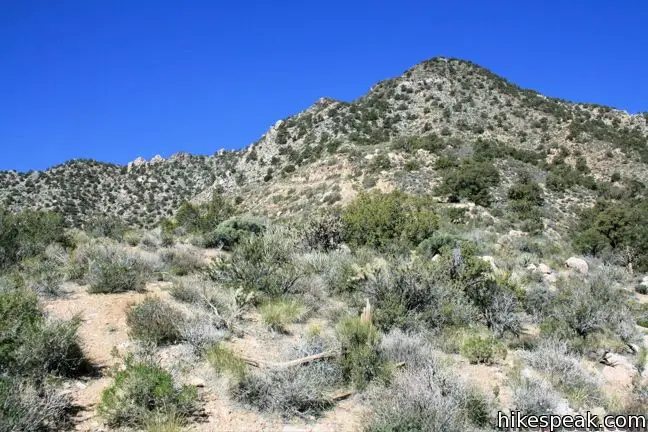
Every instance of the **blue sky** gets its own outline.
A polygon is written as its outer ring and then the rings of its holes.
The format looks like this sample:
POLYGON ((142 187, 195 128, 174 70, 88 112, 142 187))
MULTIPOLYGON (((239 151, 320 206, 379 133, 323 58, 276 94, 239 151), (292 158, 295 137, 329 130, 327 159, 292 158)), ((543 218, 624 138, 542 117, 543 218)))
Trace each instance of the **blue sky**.
POLYGON ((209 155, 221 148, 240 148, 256 140, 274 121, 300 111, 324 95, 349 101, 362 95, 375 82, 398 74, 424 59, 440 55, 471 60, 519 84, 552 96, 613 106, 633 112, 648 111, 648 3, 640 1, 378 1, 267 1, 263 2, 106 0, 0 0, 0 169, 41 169, 75 158, 90 158, 123 164, 139 156, 170 155, 180 150, 209 155))

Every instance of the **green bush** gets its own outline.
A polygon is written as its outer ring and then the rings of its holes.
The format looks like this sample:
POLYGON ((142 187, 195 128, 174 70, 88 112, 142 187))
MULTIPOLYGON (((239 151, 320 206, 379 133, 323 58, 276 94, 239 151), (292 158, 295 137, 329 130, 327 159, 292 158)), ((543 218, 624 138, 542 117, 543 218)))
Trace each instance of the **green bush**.
POLYGON ((439 223, 439 218, 430 199, 425 197, 415 197, 396 191, 389 193, 381 193, 379 190, 361 194, 343 210, 342 216, 343 238, 350 244, 354 246, 369 246, 383 249, 395 243, 404 243, 409 246, 415 246, 435 232, 439 223))
POLYGON ((292 293, 296 290, 298 281, 302 276, 301 270, 297 268, 293 256, 299 249, 297 239, 293 238, 286 230, 274 228, 263 235, 246 237, 236 247, 229 257, 215 261, 209 270, 209 274, 212 279, 234 289, 242 289, 245 293, 260 292, 273 297, 292 293))
POLYGON ((460 349, 461 354, 465 357, 472 363, 480 363, 491 364, 500 359, 504 359, 506 356, 506 348, 501 342, 492 336, 483 336, 475 335, 466 338, 463 342, 460 349))
POLYGON ((57 321, 47 320, 40 309, 35 294, 16 289, 0 291, 0 375, 5 374, 13 376, 27 376, 39 378, 46 374, 53 374, 70 377, 75 376, 84 370, 87 364, 79 343, 77 332, 81 319, 75 318, 69 321, 57 321))
POLYGON ((369 164, 368 168, 370 172, 378 172, 382 171, 387 170, 392 166, 388 155, 384 154, 379 154, 372 158, 369 164))
POLYGON ((500 181, 500 177, 498 169, 491 163, 487 161, 480 162, 470 159, 462 161, 458 166, 442 170, 442 184, 438 187, 438 192, 445 195, 448 195, 451 202, 456 202, 463 198, 467 199, 479 205, 488 206, 491 204, 492 198, 490 194, 490 188, 499 185, 500 181))
POLYGON ((34 257, 43 253, 48 245, 55 243, 69 245, 70 241, 65 232, 64 220, 58 214, 35 211, 29 211, 13 214, 0 207, 0 270, 15 264, 26 258, 34 257))
POLYGON ((202 234, 212 232, 222 222, 231 217, 235 212, 235 205, 218 190, 215 190, 212 195, 211 200, 197 206, 186 201, 181 204, 176 213, 174 222, 166 221, 162 223, 163 232, 169 235, 174 233, 185 234, 189 233, 196 234, 202 234))
POLYGON ((205 247, 216 248, 222 248, 223 250, 230 251, 245 237, 253 234, 256 235, 261 234, 267 229, 267 222, 260 218, 252 216, 237 216, 229 219, 220 223, 216 229, 209 233, 205 234, 205 247))
POLYGON ((386 379, 389 375, 389 370, 380 354, 380 345, 381 333, 369 322, 365 322, 355 317, 346 317, 338 325, 336 331, 337 337, 342 349, 342 354, 340 362, 344 379, 358 388, 363 388, 374 379, 386 379))
POLYGON ((185 317, 170 305, 159 298, 153 297, 149 297, 137 305, 132 307, 127 313, 127 323, 130 329, 130 335, 134 338, 161 345, 165 344, 174 343, 181 339, 180 327, 185 317))
POLYGON ((299 302, 285 298, 281 298, 279 299, 274 299, 260 306, 259 310, 263 322, 271 328, 272 330, 280 332, 287 332, 287 326, 292 323, 299 321, 303 316, 305 312, 303 307, 299 302))
POLYGON ((435 263, 425 258, 410 263, 395 262, 368 275, 360 282, 359 290, 367 295, 374 308, 374 319, 377 326, 386 331, 394 327, 405 329, 412 329, 420 327, 435 328, 466 325, 476 319, 477 311, 460 287, 447 279, 442 268, 435 263))
POLYGON ((158 365, 148 361, 135 360, 132 356, 125 359, 125 369, 115 372, 113 384, 104 390, 98 407, 98 411, 111 427, 127 426, 132 427, 144 427, 149 422, 157 417, 186 419, 194 413, 196 409, 197 394, 195 388, 187 386, 178 386, 170 373, 158 365))
POLYGON ((126 222, 119 218, 106 216, 101 216, 90 219, 84 226, 85 231, 92 236, 97 237, 106 237, 118 241, 122 241, 126 232, 128 231, 128 226, 126 222))
POLYGON ((24 275, 25 285, 33 291, 46 296, 55 296, 59 295, 61 286, 65 276, 63 268, 57 263, 50 259, 44 258, 31 258, 20 262, 20 268, 21 274, 24 275))
POLYGON ((644 200, 626 202, 598 202, 593 208, 585 210, 581 213, 579 221, 574 231, 573 242, 575 248, 583 253, 600 256, 610 251, 623 256, 624 260, 623 264, 630 264, 640 271, 648 271, 648 202, 644 200))

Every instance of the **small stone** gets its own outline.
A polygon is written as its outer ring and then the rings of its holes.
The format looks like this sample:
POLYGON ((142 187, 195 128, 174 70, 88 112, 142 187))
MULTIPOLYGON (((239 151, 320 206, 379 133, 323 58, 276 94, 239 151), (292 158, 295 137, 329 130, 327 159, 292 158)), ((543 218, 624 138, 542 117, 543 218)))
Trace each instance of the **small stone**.
POLYGON ((543 263, 540 263, 537 267, 537 272, 539 273, 546 274, 550 274, 551 272, 551 270, 549 266, 543 263))
POLYGON ((586 261, 580 258, 574 257, 570 257, 565 263, 567 267, 571 269, 576 270, 582 274, 587 274, 588 272, 588 265, 586 261))
POLYGON ((535 272, 537 270, 537 266, 534 264, 529 264, 526 268, 527 271, 535 272))
POLYGON ((205 387, 205 383, 203 379, 196 377, 194 377, 189 380, 189 385, 194 387, 201 388, 205 387))

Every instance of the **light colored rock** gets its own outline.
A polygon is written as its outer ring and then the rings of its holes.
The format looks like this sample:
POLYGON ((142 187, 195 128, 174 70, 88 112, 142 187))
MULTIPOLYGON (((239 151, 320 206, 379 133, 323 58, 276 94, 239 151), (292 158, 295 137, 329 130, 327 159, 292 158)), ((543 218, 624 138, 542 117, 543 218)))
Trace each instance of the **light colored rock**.
POLYGON ((526 268, 526 270, 533 272, 535 272, 537 270, 537 266, 534 264, 529 264, 526 268))
POLYGON ((488 262, 493 270, 496 270, 497 268, 495 261, 493 256, 481 256, 481 259, 486 262, 488 262))
POLYGON ((582 274, 587 274, 588 272, 588 265, 586 261, 581 258, 573 257, 572 255, 565 263, 567 267, 573 270, 576 270, 582 274))
POLYGON ((528 235, 525 232, 517 230, 510 230, 508 234, 509 237, 520 237, 528 235))
POLYGON ((165 161, 166 160, 159 155, 155 155, 151 160, 150 162, 153 164, 155 164, 160 163, 165 161))
POLYGON ((432 257, 431 261, 435 261, 439 260, 441 256, 439 255, 441 254, 436 254, 432 257))
POLYGON ((645 275, 640 283, 641 286, 648 288, 648 274, 646 277, 645 275))
POLYGON ((191 386, 201 388, 205 387, 205 381, 200 378, 196 377, 192 377, 189 381, 188 384, 191 386))
POLYGON ((133 161, 129 162, 126 169, 130 171, 133 167, 137 167, 146 164, 146 160, 140 156, 133 161))
POLYGON ((540 263, 537 267, 537 272, 539 273, 546 274, 550 274, 551 272, 551 270, 549 266, 543 263, 540 263))

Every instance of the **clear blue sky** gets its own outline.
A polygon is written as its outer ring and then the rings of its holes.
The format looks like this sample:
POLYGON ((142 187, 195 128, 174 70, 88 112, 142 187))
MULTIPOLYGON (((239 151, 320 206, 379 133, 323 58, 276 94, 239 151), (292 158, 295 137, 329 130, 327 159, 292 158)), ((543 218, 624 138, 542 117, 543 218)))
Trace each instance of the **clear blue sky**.
POLYGON ((349 100, 359 97, 375 82, 399 74, 417 62, 439 55, 469 59, 521 85, 566 99, 611 105, 631 112, 648 111, 648 3, 644 1, 398 1, 249 1, 39 0, 0 0, 0 169, 41 169, 77 157, 124 163, 140 155, 148 159, 158 153, 166 157, 180 150, 209 155, 221 148, 240 148, 256 140, 274 121, 300 111, 323 96, 349 100))

